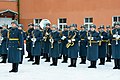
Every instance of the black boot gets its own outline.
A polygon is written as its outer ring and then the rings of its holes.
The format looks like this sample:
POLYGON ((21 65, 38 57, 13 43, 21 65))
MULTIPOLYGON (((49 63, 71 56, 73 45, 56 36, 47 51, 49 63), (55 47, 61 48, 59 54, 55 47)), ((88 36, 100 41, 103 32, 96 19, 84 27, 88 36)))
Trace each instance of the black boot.
POLYGON ((93 61, 93 68, 97 68, 96 65, 96 61, 93 61))
POLYGON ((40 57, 41 56, 35 56, 35 62, 31 64, 34 65, 39 65, 40 57))
POLYGON ((22 64, 23 60, 23 55, 21 55, 21 60, 19 64, 22 64))
POLYGON ((77 59, 75 57, 73 60, 73 67, 76 67, 76 63, 77 59))
POLYGON ((87 67, 89 68, 93 68, 93 61, 90 61, 90 66, 87 67))
POLYGON ((118 69, 118 66, 117 59, 114 59, 114 63, 115 67, 112 69, 118 69))
POLYGON ((18 72, 18 63, 13 63, 12 66, 12 70, 8 72, 11 72, 9 73, 14 72, 18 72))
POLYGON ((73 58, 71 58, 71 64, 67 67, 73 67, 73 58))
POLYGON ((2 61, 0 63, 6 63, 7 58, 7 54, 3 54, 2 57, 2 61))
POLYGON ((96 68, 96 61, 91 61, 91 65, 87 67, 90 68, 96 68))
POLYGON ((54 63, 50 64, 50 66, 54 66, 55 64, 55 58, 52 58, 52 62, 54 63))
POLYGON ((40 59, 45 59, 46 58, 46 54, 48 53, 43 53, 43 57, 40 59))
POLYGON ((81 61, 80 64, 86 64, 86 57, 81 57, 81 61))
POLYGON ((35 61, 33 60, 34 58, 32 55, 28 61, 28 62, 31 61, 35 61))
POLYGON ((105 58, 100 58, 100 62, 99 65, 104 65, 105 63, 105 58))
POLYGON ((119 68, 120 70, 120 59, 117 59, 118 70, 119 68))
POLYGON ((28 53, 28 56, 24 58, 30 58, 30 54, 32 53, 28 53))
POLYGON ((107 58, 106 62, 111 62, 111 55, 109 54, 107 54, 107 58))
POLYGON ((45 62, 50 62, 50 58, 48 54, 46 54, 46 58, 45 62))
POLYGON ((58 59, 62 59, 62 54, 60 54, 58 58, 58 59))
POLYGON ((68 57, 67 55, 63 55, 63 59, 62 63, 67 63, 68 57))
POLYGON ((55 66, 57 66, 58 58, 55 58, 54 65, 55 66))

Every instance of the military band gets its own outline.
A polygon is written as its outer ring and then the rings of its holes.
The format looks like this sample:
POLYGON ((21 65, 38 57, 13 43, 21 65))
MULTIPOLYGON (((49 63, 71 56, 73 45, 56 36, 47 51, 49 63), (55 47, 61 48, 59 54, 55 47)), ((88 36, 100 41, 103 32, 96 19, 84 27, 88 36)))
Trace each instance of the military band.
POLYGON ((69 58, 70 60, 70 65, 67 67, 76 67, 77 61, 80 57, 81 61, 80 64, 86 64, 86 60, 90 61, 90 66, 87 67, 90 68, 97 68, 96 64, 97 64, 98 59, 100 59, 100 61, 99 65, 105 65, 105 59, 107 63, 108 62, 111 62, 112 58, 114 61, 114 68, 112 69, 120 69, 120 23, 118 22, 115 23, 113 27, 107 26, 106 27, 106 32, 104 25, 102 25, 97 29, 96 25, 92 24, 91 26, 90 24, 90 30, 86 30, 86 25, 81 25, 80 28, 82 29, 78 30, 77 30, 76 26, 78 25, 74 24, 69 25, 71 26, 65 25, 63 31, 59 31, 57 25, 51 25, 51 23, 49 22, 45 23, 43 22, 44 24, 42 28, 39 24, 34 24, 30 23, 28 26, 28 30, 25 32, 23 29, 23 25, 21 24, 18 25, 16 21, 15 20, 11 22, 11 25, 12 27, 8 29, 8 25, 7 24, 3 24, 1 28, 0 26, 0 56, 2 57, 2 61, 0 63, 6 63, 8 58, 8 63, 12 63, 12 70, 9 72, 18 72, 18 65, 21 64, 22 64, 25 52, 25 48, 28 53, 28 56, 25 58, 29 58, 28 62, 29 61, 35 61, 31 64, 34 65, 39 65, 41 56, 46 59, 45 62, 53 62, 49 65, 52 66, 57 66, 58 64, 59 57, 62 56, 62 63, 67 63, 69 58), (26 39, 26 49, 24 46, 24 42, 26 39))

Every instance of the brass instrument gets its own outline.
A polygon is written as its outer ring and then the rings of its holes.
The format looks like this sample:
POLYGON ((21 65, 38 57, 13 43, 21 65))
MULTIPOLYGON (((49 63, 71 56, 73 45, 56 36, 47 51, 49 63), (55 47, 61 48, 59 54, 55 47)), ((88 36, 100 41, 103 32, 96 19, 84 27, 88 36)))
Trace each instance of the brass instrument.
MULTIPOLYGON (((109 36, 112 35, 112 30, 110 30, 109 35, 109 36)), ((110 40, 109 38, 108 41, 108 45, 111 45, 110 40)))
MULTIPOLYGON (((66 45, 66 48, 69 48, 70 46, 74 46, 74 42, 69 43, 69 41, 66 45)), ((74 39, 76 36, 76 31, 75 33, 72 37, 70 35, 69 38, 71 37, 71 39, 70 40, 74 39)))
POLYGON ((45 43, 47 41, 48 35, 47 36, 48 32, 46 30, 44 38, 45 43))
MULTIPOLYGON (((99 46, 101 46, 102 40, 102 38, 99 42, 99 46)), ((100 32, 100 38, 102 36, 102 32, 100 32)))
POLYGON ((51 48, 54 48, 54 46, 53 46, 54 44, 53 40, 52 42, 53 38, 51 34, 49 37, 51 41, 50 40, 51 46, 51 48))
POLYGON ((35 47, 35 42, 37 41, 34 41, 35 37, 34 33, 33 32, 32 30, 33 42, 32 48, 33 47, 35 47))

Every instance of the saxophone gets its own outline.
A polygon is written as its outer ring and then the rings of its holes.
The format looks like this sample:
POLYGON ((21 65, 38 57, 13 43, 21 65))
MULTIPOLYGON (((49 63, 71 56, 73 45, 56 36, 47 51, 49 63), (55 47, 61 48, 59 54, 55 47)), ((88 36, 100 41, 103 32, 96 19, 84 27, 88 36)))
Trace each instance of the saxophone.
MULTIPOLYGON (((69 41, 66 45, 66 48, 69 48, 70 46, 74 46, 74 42, 69 43, 69 41)), ((76 31, 75 33, 70 40, 74 39, 76 36, 76 31)), ((69 35, 69 37, 70 37, 70 36, 69 35)))
POLYGON ((46 43, 48 36, 47 35, 48 33, 46 29, 45 35, 44 38, 45 36, 44 40, 46 43))
POLYGON ((90 32, 90 42, 89 46, 91 47, 92 43, 92 39, 91 41, 92 37, 92 34, 90 32))
MULTIPOLYGON (((102 40, 102 38, 99 42, 99 46, 101 46, 102 40)), ((102 36, 102 32, 100 32, 100 36, 102 36)))

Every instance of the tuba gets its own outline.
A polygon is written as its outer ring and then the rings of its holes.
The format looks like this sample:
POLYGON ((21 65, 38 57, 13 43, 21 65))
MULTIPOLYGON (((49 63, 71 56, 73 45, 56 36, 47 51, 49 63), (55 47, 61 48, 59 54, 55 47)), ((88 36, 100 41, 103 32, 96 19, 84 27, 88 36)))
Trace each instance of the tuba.
POLYGON ((47 23, 51 24, 51 22, 47 19, 42 19, 40 23, 40 27, 43 29, 46 28, 46 24, 49 24, 47 23))
MULTIPOLYGON (((44 19, 40 22, 40 26, 43 30, 44 29, 46 28, 46 24, 51 24, 51 23, 48 19, 44 19)), ((47 29, 44 36, 44 39, 45 43, 48 37, 47 33, 48 35, 47 29)))

